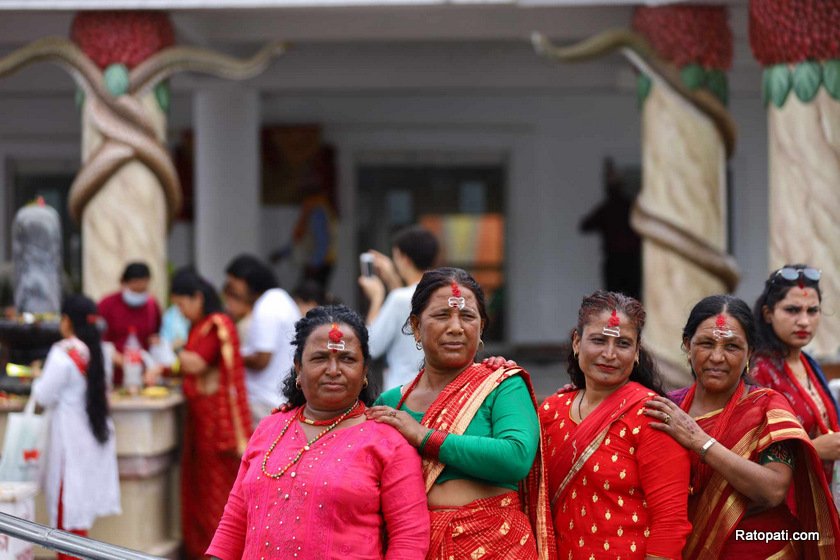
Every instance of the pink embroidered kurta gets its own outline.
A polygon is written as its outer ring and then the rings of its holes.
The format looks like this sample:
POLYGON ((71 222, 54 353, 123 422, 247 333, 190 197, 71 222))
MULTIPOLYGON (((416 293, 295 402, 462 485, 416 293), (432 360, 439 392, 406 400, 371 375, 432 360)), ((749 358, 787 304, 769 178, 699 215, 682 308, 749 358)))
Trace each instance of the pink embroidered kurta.
MULTIPOLYGON (((262 421, 249 442, 221 521, 207 554, 226 560, 252 559, 351 560, 423 560, 429 547, 429 517, 419 455, 394 428, 370 421, 331 432, 317 442, 279 479, 268 478, 261 470, 265 454, 296 410, 273 414, 262 421)), ((307 442, 299 423, 294 421, 275 447, 266 464, 267 473, 276 473, 292 460, 307 442)))

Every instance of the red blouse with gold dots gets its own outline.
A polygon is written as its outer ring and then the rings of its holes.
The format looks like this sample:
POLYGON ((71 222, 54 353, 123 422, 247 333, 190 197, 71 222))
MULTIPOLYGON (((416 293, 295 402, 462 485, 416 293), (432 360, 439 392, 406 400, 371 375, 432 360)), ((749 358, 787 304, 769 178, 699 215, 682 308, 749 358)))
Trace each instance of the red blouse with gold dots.
MULTIPOLYGON (((650 418, 642 414, 643 401, 615 419, 603 440, 569 483, 569 489, 560 501, 553 501, 552 506, 560 559, 580 559, 641 560, 647 554, 665 558, 679 558, 691 526, 687 518, 687 505, 689 482, 689 460, 687 451, 668 435, 649 427, 650 418)), ((539 408, 541 424, 545 433, 549 494, 553 500, 568 472, 561 472, 557 454, 564 446, 575 445, 579 457, 592 442, 575 440, 578 425, 572 418, 572 405, 579 391, 571 391, 550 396, 539 408)))

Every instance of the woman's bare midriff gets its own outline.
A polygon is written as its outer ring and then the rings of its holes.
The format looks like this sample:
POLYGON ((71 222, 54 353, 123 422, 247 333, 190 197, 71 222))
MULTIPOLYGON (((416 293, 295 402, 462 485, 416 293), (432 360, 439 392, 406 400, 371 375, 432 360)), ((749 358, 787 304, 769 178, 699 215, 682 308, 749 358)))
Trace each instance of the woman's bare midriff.
POLYGON ((475 481, 464 479, 448 480, 441 484, 435 484, 428 494, 428 505, 434 507, 460 507, 479 499, 494 497, 510 492, 510 489, 483 484, 475 481))

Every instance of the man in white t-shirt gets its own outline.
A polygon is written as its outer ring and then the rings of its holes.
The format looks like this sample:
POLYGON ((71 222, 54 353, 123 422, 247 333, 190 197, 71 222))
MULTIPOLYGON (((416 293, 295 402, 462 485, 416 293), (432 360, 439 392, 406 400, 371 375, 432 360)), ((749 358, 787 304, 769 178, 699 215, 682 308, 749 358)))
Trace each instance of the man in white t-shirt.
POLYGON ((414 291, 424 272, 434 266, 438 256, 439 244, 433 233, 420 226, 413 226, 396 233, 392 245, 392 259, 381 253, 371 250, 376 276, 360 276, 359 284, 370 301, 370 307, 366 319, 368 326, 371 357, 378 358, 384 354, 388 366, 383 376, 383 391, 408 383, 416 376, 423 363, 423 352, 415 346, 415 340, 403 329, 411 312, 411 301, 414 291), (386 286, 391 290, 385 298, 386 286))
POLYGON ((281 392, 283 384, 293 369, 293 351, 294 325, 301 317, 298 307, 288 293, 281 289, 274 274, 269 267, 253 256, 242 255, 233 259, 226 269, 227 279, 224 291, 229 310, 236 320, 239 310, 251 307, 250 321, 244 338, 241 342, 241 352, 246 370, 246 385, 249 403, 255 426, 276 407, 285 402, 281 392), (250 305, 238 305, 240 301, 250 305))

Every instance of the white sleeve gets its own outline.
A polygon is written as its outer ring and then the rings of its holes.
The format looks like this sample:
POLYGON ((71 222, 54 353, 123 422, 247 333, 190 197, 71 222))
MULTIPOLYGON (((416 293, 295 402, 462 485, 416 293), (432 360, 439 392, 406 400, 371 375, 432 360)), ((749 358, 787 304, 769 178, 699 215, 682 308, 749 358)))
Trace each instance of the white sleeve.
POLYGON ((369 347, 372 358, 378 358, 385 354, 392 344, 396 336, 402 336, 401 329, 407 317, 405 310, 397 298, 393 297, 393 291, 385 299, 379 313, 374 320, 368 327, 369 335, 369 347))
POLYGON ((68 375, 75 366, 67 355, 65 351, 53 345, 43 366, 41 376, 33 382, 32 397, 39 404, 46 408, 50 408, 56 404, 69 381, 68 375))
POLYGON ((277 351, 279 337, 282 329, 284 328, 282 315, 274 302, 268 301, 254 307, 248 332, 248 350, 252 353, 268 353, 272 354, 277 351))

